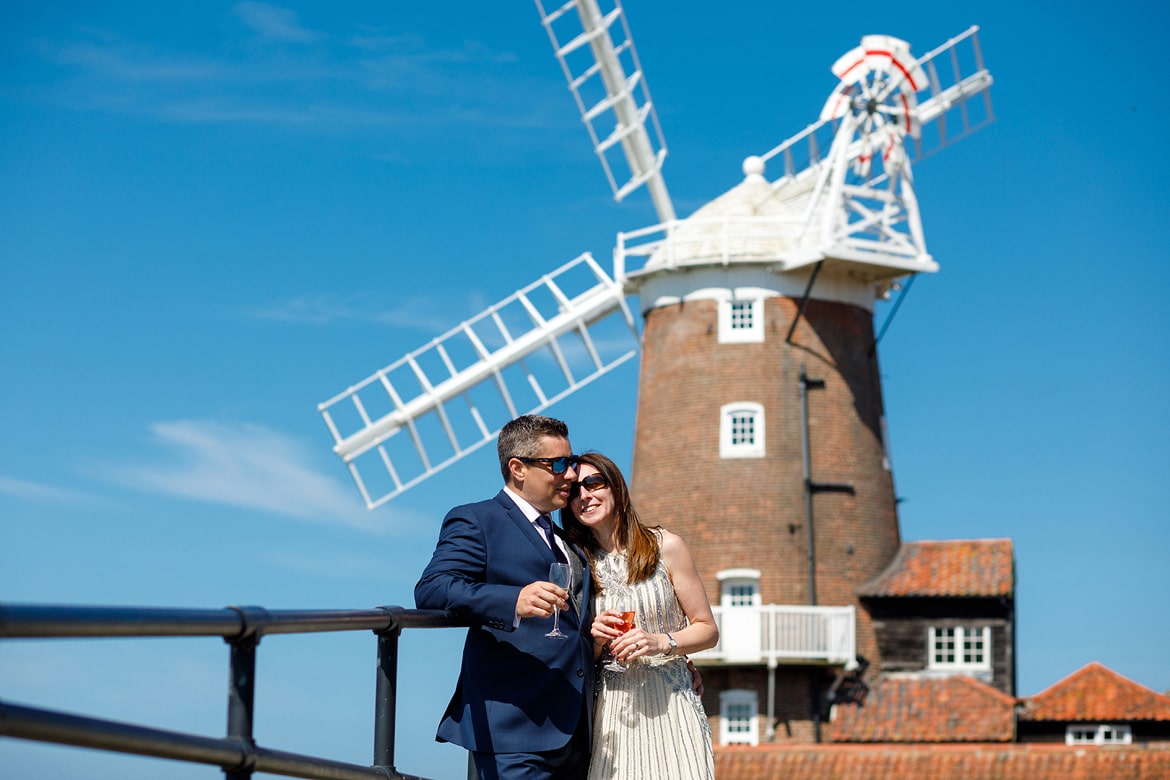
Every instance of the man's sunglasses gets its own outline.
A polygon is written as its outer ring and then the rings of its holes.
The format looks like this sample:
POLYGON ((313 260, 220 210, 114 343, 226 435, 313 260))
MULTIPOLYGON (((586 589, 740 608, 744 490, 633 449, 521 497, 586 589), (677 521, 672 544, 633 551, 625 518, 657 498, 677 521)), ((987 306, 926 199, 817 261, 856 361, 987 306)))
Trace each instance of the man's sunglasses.
POLYGON ((548 467, 552 474, 557 475, 563 474, 570 468, 576 469, 579 460, 574 456, 564 456, 552 458, 546 457, 525 457, 513 456, 518 460, 526 464, 539 463, 548 467))
POLYGON ((592 493, 607 487, 608 483, 604 476, 600 474, 592 474, 579 481, 572 483, 570 489, 570 496, 574 498, 578 496, 582 488, 587 490, 592 493))

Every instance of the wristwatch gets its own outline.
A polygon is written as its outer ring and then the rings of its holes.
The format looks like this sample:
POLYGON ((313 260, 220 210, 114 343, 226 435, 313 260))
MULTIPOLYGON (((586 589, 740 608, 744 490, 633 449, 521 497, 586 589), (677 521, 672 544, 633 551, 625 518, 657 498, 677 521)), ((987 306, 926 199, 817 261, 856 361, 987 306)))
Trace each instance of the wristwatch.
POLYGON ((669 644, 669 648, 664 655, 668 656, 674 653, 674 652, 677 647, 677 642, 668 631, 665 636, 669 644))

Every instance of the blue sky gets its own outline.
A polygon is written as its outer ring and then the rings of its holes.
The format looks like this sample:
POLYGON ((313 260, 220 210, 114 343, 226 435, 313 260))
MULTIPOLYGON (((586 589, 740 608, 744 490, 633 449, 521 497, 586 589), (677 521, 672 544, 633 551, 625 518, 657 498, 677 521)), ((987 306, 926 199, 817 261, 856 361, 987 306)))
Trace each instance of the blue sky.
MULTIPOLYGON (((315 405, 585 250, 608 259, 615 234, 657 221, 644 192, 614 204, 532 3, 75 3, 49 0, 0 8, 0 406, 7 445, 0 450, 0 601, 207 607, 342 608, 406 603, 448 506, 494 493, 499 475, 487 447, 375 512, 366 512, 339 461, 315 405)), ((670 148, 665 177, 683 217, 739 182, 743 157, 764 152, 813 121, 835 80, 827 68, 867 32, 898 35, 922 53, 976 23, 992 75, 996 122, 914 168, 928 245, 942 270, 915 283, 880 347, 890 436, 904 539, 1012 538, 1017 560, 1019 692, 1034 695, 1093 659, 1155 690, 1169 691, 1170 593, 1167 431, 1170 178, 1164 4, 870 3, 704 3, 629 0, 626 9, 670 148)), ((0 698, 211 735, 224 732, 227 649, 218 639, 0 643, 0 698)), ((372 753, 373 636, 270 637, 260 645, 256 737, 263 745, 367 764, 372 753)), ((405 637, 398 768, 440 778, 461 776, 463 754, 430 741, 454 681, 461 631, 415 632, 405 637)), ((630 363, 551 410, 570 424, 574 445, 630 460, 637 368, 630 363)), ((17 777, 158 776, 160 762, 0 739, 0 761, 17 777)), ((218 769, 166 764, 167 777, 216 778, 218 769)))

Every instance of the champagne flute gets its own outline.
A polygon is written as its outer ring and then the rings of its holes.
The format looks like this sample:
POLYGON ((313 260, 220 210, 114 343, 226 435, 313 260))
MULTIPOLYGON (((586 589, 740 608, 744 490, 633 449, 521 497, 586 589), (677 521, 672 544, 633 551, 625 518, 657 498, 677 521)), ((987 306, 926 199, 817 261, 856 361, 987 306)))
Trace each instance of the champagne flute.
MULTIPOLYGON (((616 600, 613 609, 620 613, 620 622, 613 626, 623 634, 627 632, 633 628, 636 614, 631 601, 627 596, 616 600)), ((623 673, 628 670, 628 664, 621 663, 611 652, 611 659, 602 667, 612 672, 623 673)))
MULTIPOLYGON (((568 591, 571 584, 571 569, 568 563, 554 563, 550 565, 549 580, 554 584, 568 591)), ((546 637, 561 638, 566 638, 568 635, 560 631, 558 625, 559 609, 554 606, 554 625, 551 631, 545 634, 546 637)))

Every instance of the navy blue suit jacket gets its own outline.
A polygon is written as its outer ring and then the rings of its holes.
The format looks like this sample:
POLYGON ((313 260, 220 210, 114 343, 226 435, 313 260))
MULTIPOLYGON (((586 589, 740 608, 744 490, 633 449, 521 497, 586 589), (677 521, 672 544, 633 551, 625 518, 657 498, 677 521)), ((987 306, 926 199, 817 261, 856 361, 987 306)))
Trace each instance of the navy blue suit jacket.
POLYGON ((513 629, 518 596, 523 587, 534 581, 547 581, 554 555, 540 533, 503 490, 492 499, 451 509, 444 520, 436 549, 414 590, 417 608, 449 610, 469 622, 457 688, 440 723, 436 739, 461 745, 468 750, 494 752, 538 752, 563 748, 584 716, 588 729, 592 723, 594 668, 590 630, 592 619, 588 562, 576 551, 574 569, 579 573, 580 613, 572 608, 560 612, 559 623, 568 639, 545 638, 553 619, 525 618, 513 629))

